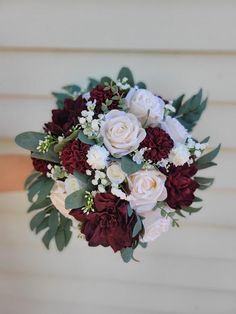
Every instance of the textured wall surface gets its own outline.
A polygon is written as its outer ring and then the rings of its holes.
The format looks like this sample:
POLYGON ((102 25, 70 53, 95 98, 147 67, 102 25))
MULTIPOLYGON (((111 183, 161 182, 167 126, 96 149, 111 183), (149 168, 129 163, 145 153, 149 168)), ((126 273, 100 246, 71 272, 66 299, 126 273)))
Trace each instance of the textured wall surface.
MULTIPOLYGON (((235 163, 236 157, 236 33, 236 2, 227 0, 216 1, 152 0, 143 1, 121 0, 117 1, 101 0, 34 1, 30 0, 0 0, 0 161, 2 155, 26 154, 12 143, 16 134, 25 130, 40 130, 42 124, 50 118, 49 110, 55 106, 49 92, 69 83, 85 84, 85 79, 92 76, 98 78, 105 74, 115 76, 122 65, 129 65, 137 79, 145 81, 150 89, 172 99, 184 92, 188 95, 203 87, 210 100, 208 108, 193 134, 200 139, 208 135, 212 136, 211 146, 222 143, 223 148, 217 160, 219 164, 218 168, 211 168, 204 173, 217 178, 214 187, 200 195, 205 199, 202 211, 182 222, 180 229, 172 230, 144 250, 138 250, 136 256, 142 262, 125 264, 107 248, 88 248, 85 242, 78 241, 75 236, 70 246, 60 255, 54 248, 47 252, 41 243, 40 238, 31 233, 28 226, 30 215, 26 215, 27 203, 25 192, 0 192, 0 314, 38 314, 61 313, 102 314, 207 313, 236 314, 236 180, 235 163)), ((18 169, 9 167, 8 171, 4 170, 5 179, 18 169)), ((23 159, 19 158, 19 169, 23 159)))

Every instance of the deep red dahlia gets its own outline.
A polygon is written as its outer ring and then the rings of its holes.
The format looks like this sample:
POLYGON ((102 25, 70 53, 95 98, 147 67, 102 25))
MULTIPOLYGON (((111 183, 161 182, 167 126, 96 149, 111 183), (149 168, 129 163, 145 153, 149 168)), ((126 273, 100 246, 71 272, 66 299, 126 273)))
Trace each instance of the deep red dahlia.
POLYGON ((189 207, 192 203, 194 199, 194 194, 195 190, 200 186, 192 177, 197 173, 197 168, 194 164, 190 165, 186 164, 176 167, 172 165, 167 174, 167 178, 165 184, 168 192, 167 203, 170 207, 176 209, 180 209, 185 207, 189 207))
MULTIPOLYGON (((92 89, 90 93, 90 101, 95 101, 96 99, 96 105, 95 110, 94 110, 96 114, 102 113, 101 106, 102 108, 102 103, 105 103, 106 99, 111 100, 114 95, 112 91, 110 90, 105 90, 105 87, 101 85, 98 85, 92 89)), ((117 100, 113 100, 112 104, 109 106, 109 110, 116 109, 118 109, 118 104, 119 104, 117 100)))
POLYGON ((144 153, 144 157, 146 160, 150 160, 154 162, 158 162, 159 161, 163 158, 167 158, 170 152, 174 145, 173 141, 170 137, 165 131, 158 127, 154 128, 148 127, 146 130, 146 135, 145 139, 141 142, 140 147, 146 147, 149 149, 144 153))
POLYGON ((43 160, 31 157, 33 166, 36 171, 40 172, 45 175, 46 175, 46 173, 50 170, 47 167, 49 163, 48 161, 43 160))
POLYGON ((78 124, 78 118, 81 114, 81 111, 86 109, 85 101, 82 97, 81 94, 76 100, 68 99, 67 98, 64 102, 64 109, 58 109, 52 110, 52 121, 45 124, 44 130, 51 133, 52 135, 59 136, 63 134, 66 136, 68 136, 72 127, 73 126, 77 124, 78 124))
POLYGON ((104 193, 97 193, 95 197, 94 203, 95 211, 88 214, 84 214, 82 210, 78 209, 72 210, 70 213, 72 216, 83 223, 81 231, 85 236, 88 242, 89 246, 96 246, 101 245, 105 247, 111 246, 115 253, 116 252, 127 247, 131 247, 138 236, 138 234, 135 239, 132 236, 133 229, 137 219, 135 214, 128 218, 128 202, 120 199, 109 192, 104 193))
POLYGON ((64 167, 69 173, 73 174, 74 170, 76 170, 81 173, 85 174, 87 169, 91 169, 89 165, 86 160, 88 160, 87 159, 86 155, 90 147, 88 144, 82 143, 82 142, 78 140, 74 140, 65 146, 62 151, 60 157, 62 164, 64 167))

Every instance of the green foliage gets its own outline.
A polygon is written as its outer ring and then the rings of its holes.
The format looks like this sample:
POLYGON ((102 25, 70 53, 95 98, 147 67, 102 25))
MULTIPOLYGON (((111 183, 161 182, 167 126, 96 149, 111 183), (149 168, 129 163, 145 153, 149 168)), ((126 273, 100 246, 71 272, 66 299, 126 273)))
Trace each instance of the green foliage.
POLYGON ((131 217, 133 213, 133 209, 131 208, 130 204, 128 204, 128 208, 127 211, 128 217, 131 217))
POLYGON ((127 156, 123 156, 121 159, 121 167, 124 172, 128 175, 132 174, 132 173, 136 172, 141 169, 142 169, 143 165, 143 163, 139 164, 135 163, 132 159, 127 156))
POLYGON ((66 197, 65 202, 65 208, 69 209, 80 208, 85 206, 86 204, 86 200, 85 196, 87 189, 88 188, 83 188, 79 190, 72 193, 66 197))
POLYGON ((69 94, 71 95, 78 94, 81 92, 81 87, 77 85, 73 84, 71 85, 67 85, 61 88, 64 90, 69 94))
POLYGON ((52 147, 50 147, 48 151, 49 152, 44 153, 38 152, 34 152, 30 155, 35 158, 44 160, 55 163, 60 163, 59 157, 57 153, 55 151, 54 153, 54 148, 52 147))
POLYGON ((143 82, 139 82, 135 85, 138 86, 139 89, 146 89, 146 84, 143 82))
POLYGON ((30 222, 30 227, 32 231, 35 230, 36 234, 46 229, 47 229, 43 236, 42 240, 47 249, 52 239, 55 238, 56 244, 59 251, 63 250, 68 244, 70 240, 72 233, 70 229, 72 224, 70 219, 65 218, 64 216, 60 214, 58 210, 52 205, 41 210, 34 216, 32 218, 30 222))
POLYGON ((180 209, 186 212, 189 213, 190 216, 192 213, 195 213, 201 210, 203 208, 201 207, 197 208, 193 207, 188 207, 180 209))
POLYGON ((58 108, 59 109, 63 109, 64 107, 64 103, 65 99, 69 99, 67 98, 71 99, 72 98, 71 95, 70 95, 67 93, 61 93, 53 92, 52 94, 56 99, 56 104, 58 108))
POLYGON ((97 80, 93 78, 89 78, 89 83, 87 87, 87 92, 89 92, 95 87, 98 85, 99 85, 99 81, 97 81, 97 80))
POLYGON ((35 171, 33 171, 31 175, 27 177, 26 181, 25 179, 24 188, 26 189, 31 185, 34 180, 38 177, 40 173, 35 171))
POLYGON ((46 134, 38 132, 25 132, 16 136, 15 141, 17 145, 25 149, 35 152, 37 152, 37 148, 40 140, 44 140, 46 135, 46 134))
POLYGON ((96 141, 92 139, 89 139, 81 130, 78 135, 78 139, 82 142, 89 145, 95 145, 96 143, 96 141))
POLYGON ((51 205, 51 201, 50 198, 46 197, 48 198, 45 198, 44 200, 37 202, 39 201, 34 202, 29 208, 27 212, 31 212, 35 210, 37 210, 43 208, 44 208, 51 205))
POLYGON ((174 108, 175 107, 176 111, 172 116, 176 117, 179 121, 188 131, 192 131, 192 130, 201 116, 206 107, 207 103, 207 98, 204 100, 202 100, 202 89, 200 89, 198 93, 183 103, 184 95, 182 95, 176 99, 173 103, 174 108))
POLYGON ((130 248, 125 248, 120 251, 121 255, 122 258, 125 263, 128 263, 133 257, 133 248, 129 247, 130 248))
POLYGON ((220 150, 221 146, 221 144, 219 144, 215 149, 204 155, 197 159, 196 164, 197 168, 199 169, 203 169, 216 165, 216 164, 212 162, 218 154, 220 150))
POLYGON ((120 71, 119 72, 117 79, 120 79, 118 80, 122 81, 122 79, 126 77, 128 79, 127 83, 130 84, 131 87, 134 87, 135 85, 133 75, 131 71, 128 67, 122 67, 120 71))
POLYGON ((133 238, 137 236, 140 231, 141 231, 143 227, 141 218, 137 215, 136 218, 137 216, 137 220, 133 230, 132 235, 133 238))
POLYGON ((198 177, 194 177, 194 178, 199 184, 200 185, 198 189, 203 190, 207 189, 208 188, 213 184, 214 180, 214 178, 198 177))
POLYGON ((40 202, 45 200, 45 199, 49 194, 54 184, 54 182, 53 180, 48 178, 45 176, 41 175, 31 184, 28 190, 28 198, 31 203, 36 196, 37 198, 38 199, 34 202, 40 203, 40 202))
POLYGON ((107 83, 109 84, 114 81, 109 77, 105 76, 101 78, 100 83, 101 85, 105 85, 107 83))
POLYGON ((73 140, 77 138, 79 132, 80 131, 76 130, 72 133, 67 137, 66 137, 59 143, 54 146, 54 150, 57 154, 58 153, 63 149, 66 144, 73 140))

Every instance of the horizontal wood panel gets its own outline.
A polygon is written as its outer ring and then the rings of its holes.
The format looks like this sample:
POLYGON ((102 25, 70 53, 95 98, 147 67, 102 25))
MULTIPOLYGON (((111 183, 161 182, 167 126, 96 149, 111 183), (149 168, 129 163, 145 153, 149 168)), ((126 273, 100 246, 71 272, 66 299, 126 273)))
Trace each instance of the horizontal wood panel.
MULTIPOLYGON (((40 131, 45 123, 51 120, 51 110, 56 107, 54 98, 43 99, 31 98, 22 98, 17 99, 0 97, 0 111, 5 113, 0 118, 0 133, 1 137, 11 137, 13 138, 19 133, 30 130, 35 131, 40 131), (9 126, 9 122, 14 121, 10 128, 9 126)), ((228 103, 216 104, 218 103, 209 103, 207 108, 195 129, 194 136, 200 140, 209 135, 211 136, 210 144, 215 147, 219 143, 226 147, 232 147, 236 148, 236 141, 232 141, 232 134, 236 134, 236 126, 235 122, 236 114, 236 105, 228 103)))
POLYGON ((134 2, 122 0, 118 2, 103 0, 98 2, 94 0, 84 1, 60 1, 56 4, 45 0, 41 1, 24 0, 19 2, 3 0, 0 7, 0 46, 49 47, 90 48, 131 49, 138 49, 205 50, 236 50, 236 43, 233 39, 236 26, 236 5, 234 1, 214 1, 214 6, 211 1, 165 1, 161 0, 155 1, 149 0, 145 4, 140 0, 134 2))
POLYGON ((0 94, 16 95, 49 95, 52 90, 57 90, 66 84, 74 83, 78 83, 85 87, 87 77, 91 76, 98 78, 104 75, 109 75, 115 78, 118 71, 122 66, 127 65, 133 70, 136 80, 142 80, 146 82, 149 88, 164 97, 170 98, 174 98, 185 92, 190 95, 196 92, 200 87, 204 87, 204 91, 212 101, 224 101, 231 102, 236 100, 235 89, 235 83, 236 56, 198 56, 180 55, 176 54, 172 55, 158 54, 153 53, 148 55, 128 53, 94 53, 90 52, 68 53, 36 53, 26 52, 19 53, 2 51, 0 54, 0 65, 1 69, 0 78, 0 94))
MULTIPOLYGON (((158 254, 151 256, 142 252, 139 263, 135 264, 135 262, 125 265, 120 258, 119 253, 112 257, 110 252, 106 249, 99 249, 87 248, 79 246, 75 253, 71 254, 71 250, 61 254, 49 254, 38 249, 36 250, 28 247, 24 248, 22 247, 11 249, 3 247, 1 250, 3 257, 1 258, 0 273, 11 274, 21 273, 43 275, 64 278, 84 279, 98 281, 107 280, 111 281, 132 282, 138 285, 143 284, 157 284, 172 286, 179 286, 193 288, 199 288, 210 289, 220 291, 229 291, 236 292, 235 279, 236 281, 235 265, 235 261, 219 260, 215 260, 202 258, 190 258, 187 256, 176 256, 172 254, 166 255, 158 254), (195 269, 209 269, 206 273, 196 276, 195 269), (102 258, 96 258, 96 267, 94 267, 94 258, 96 253, 101 255, 102 258), (27 252, 30 249, 32 255, 29 260, 27 252), (150 270, 154 272, 150 277, 150 270), (223 271, 227 268, 227 272, 223 271), (99 273, 96 269, 99 268, 99 273)), ((134 257, 139 258, 138 251, 134 257)))
POLYGON ((1 274, 0 287, 2 297, 14 295, 20 297, 25 297, 40 300, 49 301, 58 301, 84 305, 92 304, 99 307, 104 305, 118 307, 123 312, 131 309, 148 310, 152 310, 175 313, 233 313, 236 308, 236 304, 235 293, 225 292, 218 292, 214 290, 194 289, 189 288, 164 286, 157 284, 153 285, 130 283, 123 284, 120 280, 114 281, 93 281, 71 278, 70 279, 40 276, 24 275, 5 275, 1 274))

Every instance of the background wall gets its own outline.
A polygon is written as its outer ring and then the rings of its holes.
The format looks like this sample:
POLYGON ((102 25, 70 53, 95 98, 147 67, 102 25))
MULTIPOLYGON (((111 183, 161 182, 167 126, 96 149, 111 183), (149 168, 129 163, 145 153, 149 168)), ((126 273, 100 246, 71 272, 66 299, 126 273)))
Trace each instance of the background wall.
MULTIPOLYGON (((200 139, 208 135, 212 136, 211 146, 222 143, 223 148, 218 159, 219 167, 210 169, 205 173, 216 177, 216 182, 210 190, 203 193, 204 207, 201 212, 182 222, 180 229, 171 231, 152 244, 145 251, 139 250, 136 254, 141 263, 122 264, 119 255, 115 255, 108 249, 99 248, 89 249, 85 243, 74 238, 70 246, 60 255, 54 248, 46 252, 39 238, 31 233, 28 226, 30 216, 26 214, 27 204, 25 192, 0 192, 0 313, 6 314, 89 313, 129 314, 136 313, 236 313, 236 202, 235 169, 236 147, 235 135, 236 101, 235 85, 236 69, 236 2, 226 0, 172 1, 92 0, 82 1, 74 0, 60 1, 0 0, 0 153, 2 157, 17 154, 19 168, 24 167, 19 156, 26 153, 14 146, 13 138, 17 133, 26 130, 39 130, 44 122, 50 119, 50 110, 55 105, 49 92, 69 83, 85 84, 86 77, 92 76, 99 79, 104 73, 115 77, 121 66, 126 65, 132 69, 137 80, 141 79, 147 83, 149 88, 168 98, 173 98, 186 91, 188 96, 202 87, 210 99, 209 107, 194 133, 200 139)), ((12 168, 6 169, 2 163, 3 180, 7 180, 18 169, 12 168)))

